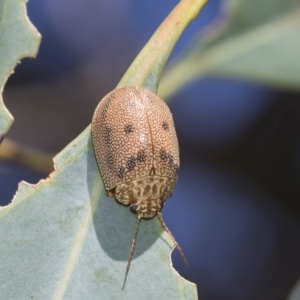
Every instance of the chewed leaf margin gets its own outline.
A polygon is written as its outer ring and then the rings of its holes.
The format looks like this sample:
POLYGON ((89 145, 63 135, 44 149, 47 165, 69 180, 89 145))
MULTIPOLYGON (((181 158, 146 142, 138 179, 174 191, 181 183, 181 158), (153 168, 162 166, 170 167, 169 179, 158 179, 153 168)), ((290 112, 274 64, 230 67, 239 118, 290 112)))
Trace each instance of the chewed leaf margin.
POLYGON ((4 137, 13 121, 13 118, 5 106, 2 95, 4 88, 4 86, 10 75, 20 60, 26 57, 36 57, 41 40, 41 36, 37 30, 30 21, 27 15, 26 1, 22 0, 2 0, 0 3, 0 48, 0 88, 1 92, 0 97, 0 142, 4 137))

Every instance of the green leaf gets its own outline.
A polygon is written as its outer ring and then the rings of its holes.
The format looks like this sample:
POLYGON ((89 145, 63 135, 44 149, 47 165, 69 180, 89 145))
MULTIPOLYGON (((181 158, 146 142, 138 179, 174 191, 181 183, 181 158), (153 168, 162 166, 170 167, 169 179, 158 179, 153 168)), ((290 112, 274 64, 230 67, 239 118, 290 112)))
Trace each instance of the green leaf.
POLYGON ((300 300, 300 280, 299 280, 290 293, 287 299, 288 300, 300 300))
POLYGON ((10 205, 0 210, 1 259, 0 264, 0 293, 2 299, 39 299, 100 299, 136 299, 153 299, 154 295, 159 299, 197 299, 197 292, 194 285, 180 278, 169 266, 169 253, 173 246, 167 234, 163 233, 159 223, 155 220, 141 222, 135 254, 125 286, 124 284, 126 264, 134 230, 136 225, 136 220, 128 208, 117 204, 114 199, 106 198, 93 153, 89 127, 84 132, 56 157, 56 171, 47 179, 34 186, 24 183, 20 184, 18 193, 10 205))
POLYGON ((5 107, 3 102, 2 95, 3 88, 5 83, 20 59, 27 57, 35 57, 37 53, 40 42, 40 35, 27 18, 26 11, 25 1, 21 0, 0 0, 0 80, 0 88, 1 92, 0 99, 0 141, 9 128, 13 121, 13 118, 5 107))
POLYGON ((251 1, 239 0, 228 0, 222 16, 202 36, 198 37, 194 43, 170 68, 161 82, 160 94, 164 99, 169 97, 189 82, 205 75, 209 75, 248 79, 260 83, 285 89, 300 90, 300 61, 299 57, 300 41, 300 0, 255 0, 251 1))
MULTIPOLYGON (((46 180, 42 180, 36 185, 30 185, 24 182, 20 184, 19 189, 10 205, 0 209, 0 233, 1 245, 0 268, 0 296, 5 299, 33 299, 198 299, 196 286, 180 277, 170 265, 170 253, 174 245, 156 218, 148 221, 142 220, 137 240, 136 248, 130 270, 126 278, 125 273, 129 251, 137 221, 128 208, 117 204, 115 200, 106 197, 95 159, 91 141, 90 126, 85 131, 61 152, 55 159, 55 170, 46 180)), ((163 68, 174 44, 186 26, 198 13, 206 1, 183 0, 176 7, 150 40, 127 71, 119 85, 141 85, 155 91, 163 68), (157 39, 166 37, 170 38, 165 42, 157 43, 157 39), (155 49, 155 55, 151 50, 155 49)))

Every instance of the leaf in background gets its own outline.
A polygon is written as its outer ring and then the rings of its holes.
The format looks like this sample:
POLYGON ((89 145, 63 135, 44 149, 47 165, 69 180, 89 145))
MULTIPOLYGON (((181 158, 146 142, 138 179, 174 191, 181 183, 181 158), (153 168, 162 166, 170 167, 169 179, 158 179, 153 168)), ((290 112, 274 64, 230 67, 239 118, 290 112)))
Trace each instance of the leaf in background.
MULTIPOLYGON (((90 126, 84 132, 61 152, 55 159, 55 171, 45 180, 40 181, 36 186, 21 182, 18 191, 10 205, 0 209, 0 236, 1 244, 0 267, 0 299, 7 299, 32 299, 170 299, 198 299, 196 286, 180 277, 170 266, 170 254, 173 244, 170 238, 163 230, 157 218, 148 221, 142 220, 137 240, 136 249, 128 276, 125 282, 125 273, 129 251, 137 221, 128 208, 117 204, 115 200, 107 198, 100 177, 91 142, 90 126)), ((119 85, 140 85, 155 91, 166 61, 178 38, 190 21, 195 18, 206 1, 182 0, 158 29, 125 74, 119 85)))
POLYGON ((1 0, 0 3, 0 61, 0 88, 1 92, 0 97, 0 143, 2 138, 9 128, 13 121, 13 118, 5 107, 2 98, 2 93, 4 85, 9 76, 13 71, 19 60, 25 57, 35 57, 37 53, 41 38, 40 35, 28 19, 26 13, 26 6, 24 0, 1 0))
POLYGON ((161 82, 159 94, 164 99, 169 97, 190 81, 205 75, 213 75, 249 79, 261 83, 282 88, 300 90, 300 61, 299 57, 300 41, 300 0, 255 0, 251 1, 241 0, 226 0, 226 9, 221 17, 200 37, 195 42, 170 68, 161 82))
POLYGON ((294 287, 288 297, 287 300, 299 300, 300 298, 300 280, 299 280, 294 287))

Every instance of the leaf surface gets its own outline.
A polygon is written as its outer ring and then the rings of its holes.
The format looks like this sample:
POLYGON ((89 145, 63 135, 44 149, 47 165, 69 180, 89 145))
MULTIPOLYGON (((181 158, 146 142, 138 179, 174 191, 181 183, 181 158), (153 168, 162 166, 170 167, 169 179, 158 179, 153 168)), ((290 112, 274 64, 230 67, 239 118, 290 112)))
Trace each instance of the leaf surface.
POLYGON ((299 300, 300 298, 300 280, 298 280, 298 281, 292 290, 287 299, 288 300, 299 300))
POLYGON ((1 92, 0 97, 0 142, 12 123, 13 122, 13 118, 4 105, 2 95, 4 85, 14 68, 20 60, 25 57, 35 57, 37 53, 40 42, 40 35, 27 18, 26 11, 25 1, 21 0, 1 0, 0 3, 0 81, 1 92))
MULTIPOLYGON (((196 286, 180 277, 170 265, 170 253, 173 247, 172 241, 162 228, 157 219, 142 221, 137 239, 136 249, 128 276, 125 276, 127 261, 137 220, 127 207, 117 204, 115 200, 106 197, 95 159, 91 139, 90 126, 64 149, 55 159, 55 171, 46 179, 33 186, 22 182, 11 204, 0 209, 0 233, 1 245, 0 268, 0 299, 28 299, 198 299, 196 286)), ((153 36, 123 77, 119 85, 139 85, 155 91, 166 61, 176 41, 186 26, 198 13, 206 1, 182 0, 153 36), (158 46, 157 39, 165 37, 170 38, 167 43, 162 43, 158 46)))

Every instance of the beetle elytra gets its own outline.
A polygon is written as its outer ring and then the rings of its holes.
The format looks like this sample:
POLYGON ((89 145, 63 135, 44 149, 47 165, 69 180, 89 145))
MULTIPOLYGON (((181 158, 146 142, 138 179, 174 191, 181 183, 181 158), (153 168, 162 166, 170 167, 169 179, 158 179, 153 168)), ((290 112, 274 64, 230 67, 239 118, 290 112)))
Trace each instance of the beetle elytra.
POLYGON ((167 105, 156 95, 148 90, 141 87, 126 86, 113 90, 101 100, 95 111, 92 122, 92 136, 95 155, 108 197, 114 197, 118 202, 130 207, 131 212, 136 213, 138 222, 129 255, 126 272, 128 272, 134 251, 139 227, 141 219, 151 219, 157 215, 163 227, 171 237, 186 264, 188 264, 181 249, 163 221, 161 211, 165 202, 171 195, 178 178, 179 164, 179 147, 172 115, 167 105))

